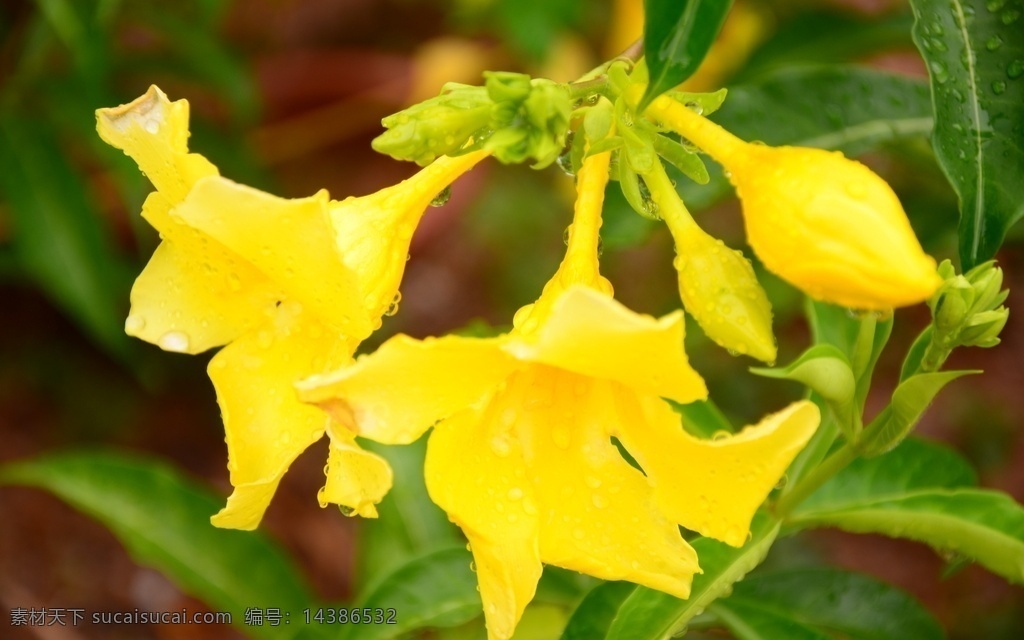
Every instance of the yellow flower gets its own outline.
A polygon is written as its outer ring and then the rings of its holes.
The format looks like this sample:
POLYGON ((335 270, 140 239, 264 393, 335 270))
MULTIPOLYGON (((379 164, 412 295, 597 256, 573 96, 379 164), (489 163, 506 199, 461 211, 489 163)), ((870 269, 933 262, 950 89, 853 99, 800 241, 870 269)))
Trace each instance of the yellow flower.
POLYGON ((864 165, 844 157, 840 152, 798 147, 773 147, 745 142, 677 102, 665 97, 656 99, 645 113, 681 134, 720 162, 730 174, 743 205, 748 242, 767 268, 817 299, 859 309, 882 310, 918 303, 930 297, 941 283, 934 260, 923 252, 898 199, 888 184, 864 165))
POLYGON ((510 639, 546 563, 613 580, 627 580, 687 598, 693 574, 700 571, 694 550, 681 538, 677 523, 736 546, 744 544, 752 515, 817 426, 819 413, 813 404, 801 401, 732 437, 706 441, 689 436, 663 397, 686 403, 706 396, 706 387, 683 353, 683 323, 680 311, 658 319, 631 312, 611 298, 611 286, 598 272, 597 240, 610 154, 588 157, 578 175, 578 198, 566 257, 537 302, 517 312, 512 332, 496 338, 476 339, 452 336, 420 341, 399 335, 346 368, 299 383, 301 397, 320 406, 358 434, 390 445, 413 442, 432 426, 424 471, 430 496, 464 530, 473 551, 490 639, 510 639), (644 470, 640 472, 624 459, 610 439, 617 438, 644 470))
POLYGON ((96 112, 100 137, 133 158, 157 189, 144 202, 143 217, 159 231, 162 241, 132 289, 126 332, 170 351, 196 353, 227 344, 208 365, 224 419, 233 493, 224 509, 211 519, 218 526, 251 530, 257 526, 287 468, 301 452, 328 432, 331 443, 321 504, 334 501, 363 516, 376 516, 375 506, 391 486, 391 471, 384 460, 359 448, 352 433, 315 408, 299 401, 292 386, 296 380, 347 364, 357 344, 372 331, 398 291, 412 231, 432 197, 481 158, 481 154, 440 160, 404 183, 369 196, 334 202, 324 190, 308 198, 284 200, 220 177, 215 167, 200 155, 188 153, 188 102, 172 102, 156 86, 130 104, 96 112))

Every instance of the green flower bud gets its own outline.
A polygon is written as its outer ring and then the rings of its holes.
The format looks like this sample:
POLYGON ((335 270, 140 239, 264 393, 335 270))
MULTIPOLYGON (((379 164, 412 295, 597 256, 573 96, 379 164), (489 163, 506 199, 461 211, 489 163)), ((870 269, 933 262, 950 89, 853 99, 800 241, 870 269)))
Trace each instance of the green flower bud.
POLYGON ((939 267, 939 274, 946 280, 929 302, 933 315, 933 326, 932 341, 936 348, 946 352, 958 346, 989 347, 999 343, 998 335, 1008 319, 1008 310, 1000 305, 1005 301, 1009 291, 1001 290, 1003 279, 1002 270, 991 261, 979 265, 963 275, 955 275, 950 262, 946 261, 939 267))
POLYGON ((988 261, 966 272, 965 277, 972 286, 976 293, 975 302, 971 309, 972 314, 994 309, 1005 301, 1009 291, 1001 291, 1003 276, 1001 268, 995 266, 995 261, 988 261))
POLYGON ((935 330, 943 335, 955 332, 967 319, 975 297, 975 291, 964 276, 956 276, 945 283, 934 298, 935 302, 933 309, 935 330))
POLYGON ((981 312, 973 315, 960 331, 957 341, 960 346, 973 346, 985 348, 997 345, 1000 341, 998 336, 1004 327, 1008 319, 1009 311, 1006 307, 999 307, 998 309, 981 312))
POLYGON ((423 167, 442 155, 457 155, 477 132, 487 126, 492 116, 493 104, 484 88, 461 85, 449 86, 445 89, 450 91, 420 103, 383 119, 382 124, 388 130, 373 140, 372 145, 375 150, 400 160, 413 161, 423 167))

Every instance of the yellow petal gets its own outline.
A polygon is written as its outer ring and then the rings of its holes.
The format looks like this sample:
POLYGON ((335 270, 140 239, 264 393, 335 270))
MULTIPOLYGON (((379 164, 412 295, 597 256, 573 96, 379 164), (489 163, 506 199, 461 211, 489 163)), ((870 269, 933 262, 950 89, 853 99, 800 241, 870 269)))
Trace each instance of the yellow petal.
POLYGON ((520 443, 508 435, 507 428, 488 416, 482 408, 470 408, 441 422, 430 436, 425 464, 425 479, 430 496, 464 532, 469 540, 476 567, 487 627, 489 640, 506 640, 511 637, 526 606, 533 597, 542 569, 538 548, 537 512, 524 509, 524 500, 530 499, 520 443))
POLYGON ((172 210, 172 216, 216 240, 250 262, 283 290, 289 298, 300 302, 346 335, 359 339, 369 334, 370 324, 352 272, 340 261, 327 211, 328 197, 324 191, 307 198, 283 199, 219 177, 210 177, 197 182, 184 201, 172 210))
POLYGON ((503 381, 518 364, 500 350, 501 339, 477 339, 454 336, 420 341, 399 334, 386 342, 374 353, 361 357, 353 364, 335 372, 314 377, 298 385, 302 399, 319 405, 340 423, 360 435, 387 444, 405 444, 415 441, 434 423, 475 402, 503 381))
POLYGON ((546 364, 589 376, 619 382, 641 392, 674 399, 683 403, 706 397, 707 391, 702 378, 690 367, 683 349, 683 319, 680 311, 658 319, 634 313, 609 296, 587 287, 571 287, 556 300, 550 314, 531 338, 511 339, 505 348, 520 359, 546 364))
POLYGON ((196 231, 169 219, 170 202, 158 191, 147 197, 142 215, 159 222, 163 229, 163 240, 136 281, 131 292, 131 310, 125 325, 127 333, 171 351, 198 353, 234 340, 270 312, 280 296, 268 279, 235 254, 196 231))
MULTIPOLYGON (((737 547, 746 542, 752 517, 818 426, 820 416, 817 406, 807 401, 797 402, 734 435, 710 440, 700 440, 681 429, 679 416, 660 400, 644 400, 642 410, 647 419, 622 422, 618 436, 655 485, 656 496, 663 511, 676 522, 687 528, 737 547)), ((630 404, 634 399, 620 397, 620 402, 630 404)))
MULTIPOLYGON (((692 575, 699 571, 696 553, 682 538, 676 525, 659 510, 652 487, 642 473, 628 464, 609 439, 619 423, 643 420, 642 413, 625 414, 614 400, 616 393, 633 393, 615 382, 599 381, 538 365, 529 371, 535 375, 529 386, 510 384, 502 399, 510 409, 520 408, 516 426, 525 444, 525 459, 538 501, 541 526, 541 561, 609 580, 627 580, 685 598, 689 595, 692 575), (531 401, 542 387, 548 387, 550 403, 531 401)), ((685 492, 690 489, 682 484, 673 490, 685 492)), ((497 414, 501 407, 492 405, 490 411, 497 414)))
POLYGON ((159 88, 151 86, 147 93, 130 103, 113 108, 100 109, 96 111, 98 133, 105 142, 123 151, 134 160, 159 191, 173 203, 183 199, 193 184, 202 177, 217 174, 217 169, 201 155, 188 153, 189 121, 189 103, 185 100, 170 102, 159 88))
POLYGON ((331 441, 329 456, 326 470, 327 478, 325 486, 318 495, 322 508, 331 503, 342 505, 351 511, 350 515, 374 518, 378 515, 375 505, 380 502, 390 489, 392 485, 393 476, 391 468, 383 458, 358 446, 352 433, 343 427, 333 424, 328 429, 331 441))
POLYGON ((405 181, 364 197, 352 197, 330 204, 330 217, 336 236, 338 249, 341 259, 351 272, 357 275, 362 294, 362 302, 370 317, 376 320, 388 310, 397 294, 406 263, 412 235, 430 202, 456 179, 489 154, 485 150, 456 157, 441 157, 405 181))
POLYGON ((348 343, 330 333, 329 329, 302 311, 296 303, 284 302, 266 322, 229 344, 211 360, 208 371, 215 387, 225 426, 231 484, 236 488, 226 507, 212 518, 213 525, 227 528, 252 529, 257 526, 281 477, 299 454, 323 435, 329 419, 322 411, 299 401, 293 385, 296 380, 331 366, 337 366, 349 358, 348 343))

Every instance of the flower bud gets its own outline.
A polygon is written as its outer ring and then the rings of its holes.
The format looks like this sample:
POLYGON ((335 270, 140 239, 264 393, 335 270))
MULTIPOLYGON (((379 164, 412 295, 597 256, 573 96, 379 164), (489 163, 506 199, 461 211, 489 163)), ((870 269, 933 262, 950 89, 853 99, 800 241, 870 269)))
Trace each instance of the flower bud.
POLYGON ((382 124, 388 130, 373 140, 372 145, 375 150, 399 160, 414 161, 423 167, 442 155, 455 155, 476 132, 486 127, 490 121, 493 104, 484 88, 457 85, 448 92, 427 100, 383 119, 382 124))
POLYGON ((721 240, 711 237, 694 224, 676 234, 677 256, 674 263, 679 275, 679 290, 685 308, 713 341, 732 352, 751 356, 765 362, 775 362, 776 347, 771 328, 772 314, 770 304, 764 291, 758 282, 750 263, 741 252, 727 247, 721 240))
POLYGON ((998 309, 980 312, 972 316, 960 331, 957 341, 960 346, 973 346, 985 348, 995 346, 1000 342, 999 335, 1008 320, 1009 310, 1003 306, 998 309))
POLYGON ((662 97, 654 101, 646 114, 681 134, 715 158, 729 172, 743 206, 748 242, 767 268, 816 299, 858 309, 884 310, 927 300, 941 284, 934 260, 924 253, 897 198, 888 184, 864 165, 844 157, 841 153, 803 147, 772 147, 744 142, 670 98, 662 97))
POLYGON ((738 251, 729 248, 722 241, 707 235, 690 217, 660 162, 644 178, 652 197, 675 240, 677 256, 674 263, 679 275, 679 288, 684 307, 713 341, 732 352, 748 355, 771 364, 776 360, 776 347, 771 328, 772 314, 767 296, 757 280, 750 262, 738 251))

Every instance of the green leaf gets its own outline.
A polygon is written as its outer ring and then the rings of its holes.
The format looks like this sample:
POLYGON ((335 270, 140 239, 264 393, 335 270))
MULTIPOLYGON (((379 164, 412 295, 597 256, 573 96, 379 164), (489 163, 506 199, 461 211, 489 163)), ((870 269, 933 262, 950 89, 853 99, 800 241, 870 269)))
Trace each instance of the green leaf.
MULTIPOLYGON (((741 138, 750 141, 759 140, 771 145, 797 145, 840 150, 849 155, 854 156, 897 140, 927 136, 932 129, 932 110, 926 83, 910 77, 848 66, 795 68, 774 75, 759 82, 730 88, 728 99, 712 119, 741 138)), ((682 183, 680 191, 691 210, 709 207, 730 192, 731 188, 718 165, 709 166, 710 183, 703 187, 682 183)))
POLYGON ((773 368, 751 367, 750 372, 764 377, 796 381, 806 385, 827 400, 839 404, 849 403, 854 396, 855 386, 854 376, 846 355, 833 345, 819 344, 808 349, 792 363, 782 368, 773 368))
POLYGON ((609 627, 622 603, 639 587, 631 583, 625 582, 606 582, 591 590, 577 607, 570 618, 561 636, 561 640, 592 640, 605 637, 609 627))
POLYGON ((358 565, 357 580, 361 591, 398 567, 425 553, 458 544, 462 540, 444 512, 430 500, 424 483, 423 467, 427 436, 414 443, 403 447, 384 446, 368 441, 360 441, 365 448, 385 458, 393 469, 394 479, 393 487, 378 506, 379 517, 375 519, 359 519, 358 565))
POLYGON ((911 0, 916 20, 913 31, 914 40, 928 64, 935 116, 935 129, 932 142, 938 160, 959 198, 961 214, 959 241, 962 266, 966 270, 992 257, 1001 244, 1009 227, 1024 215, 1024 189, 1019 178, 1024 172, 1024 55, 1024 0, 911 0))
MULTIPOLYGON (((0 467, 0 484, 31 486, 46 490, 99 521, 114 534, 138 563, 157 569, 187 593, 202 600, 213 609, 231 613, 234 624, 241 625, 246 607, 273 607, 292 612, 293 617, 312 602, 312 595, 281 548, 264 534, 214 528, 208 520, 222 505, 222 501, 161 461, 107 452, 78 452, 50 456, 0 467)), ((301 627, 246 627, 254 637, 277 639, 297 637, 301 627)))
POLYGON ((909 11, 883 16, 872 16, 866 19, 851 12, 840 13, 810 10, 797 13, 778 27, 768 40, 754 51, 745 67, 732 78, 732 82, 740 83, 764 76, 784 68, 791 68, 798 65, 853 62, 889 49, 910 47, 910 29, 912 21, 909 11))
POLYGON ((941 372, 917 374, 900 383, 894 392, 889 405, 879 413, 864 430, 859 445, 862 452, 867 455, 875 455, 886 452, 898 444, 914 427, 935 396, 950 382, 956 379, 979 371, 946 371, 941 372))
POLYGON ((732 596, 714 603, 710 609, 739 640, 770 640, 782 638, 789 640, 826 640, 834 638, 853 640, 941 640, 944 636, 942 628, 926 609, 909 595, 887 584, 867 576, 829 568, 808 568, 765 573, 752 576, 737 585, 732 596))
POLYGON ((695 72, 706 55, 722 26, 733 0, 645 0, 644 52, 650 80, 639 107, 640 112, 656 97, 680 84, 695 72))
POLYGON ((128 349, 128 341, 122 329, 127 303, 127 267, 115 256, 87 190, 50 131, 34 120, 8 115, 0 117, 0 192, 7 201, 14 226, 14 245, 19 261, 47 295, 59 305, 99 343, 112 353, 124 358, 128 349))
POLYGON ((909 438, 891 452, 879 457, 856 460, 798 506, 786 523, 801 528, 829 526, 857 533, 876 533, 920 541, 940 550, 955 552, 974 559, 992 571, 1014 581, 1024 582, 1024 509, 1004 493, 969 488, 975 481, 974 473, 958 455, 940 446, 909 438))
POLYGON ((681 414, 684 427, 690 434, 705 438, 711 438, 719 432, 734 433, 736 429, 712 400, 706 399, 684 404, 670 402, 677 413, 681 414))
POLYGON ((606 640, 661 640, 682 633, 691 619, 703 612, 709 604, 729 593, 733 586, 764 559, 779 531, 778 522, 758 513, 752 526, 752 537, 743 548, 735 548, 709 538, 701 538, 693 542, 703 573, 694 576, 690 597, 686 600, 680 600, 670 595, 640 586, 623 602, 609 628, 606 640))
POLYGON ((396 625, 381 625, 345 626, 337 637, 341 640, 351 638, 361 640, 383 640, 398 637, 423 627, 456 627, 482 614, 482 607, 476 577, 470 567, 472 556, 463 546, 429 552, 404 563, 381 581, 358 603, 358 607, 392 609, 396 610, 396 625))

